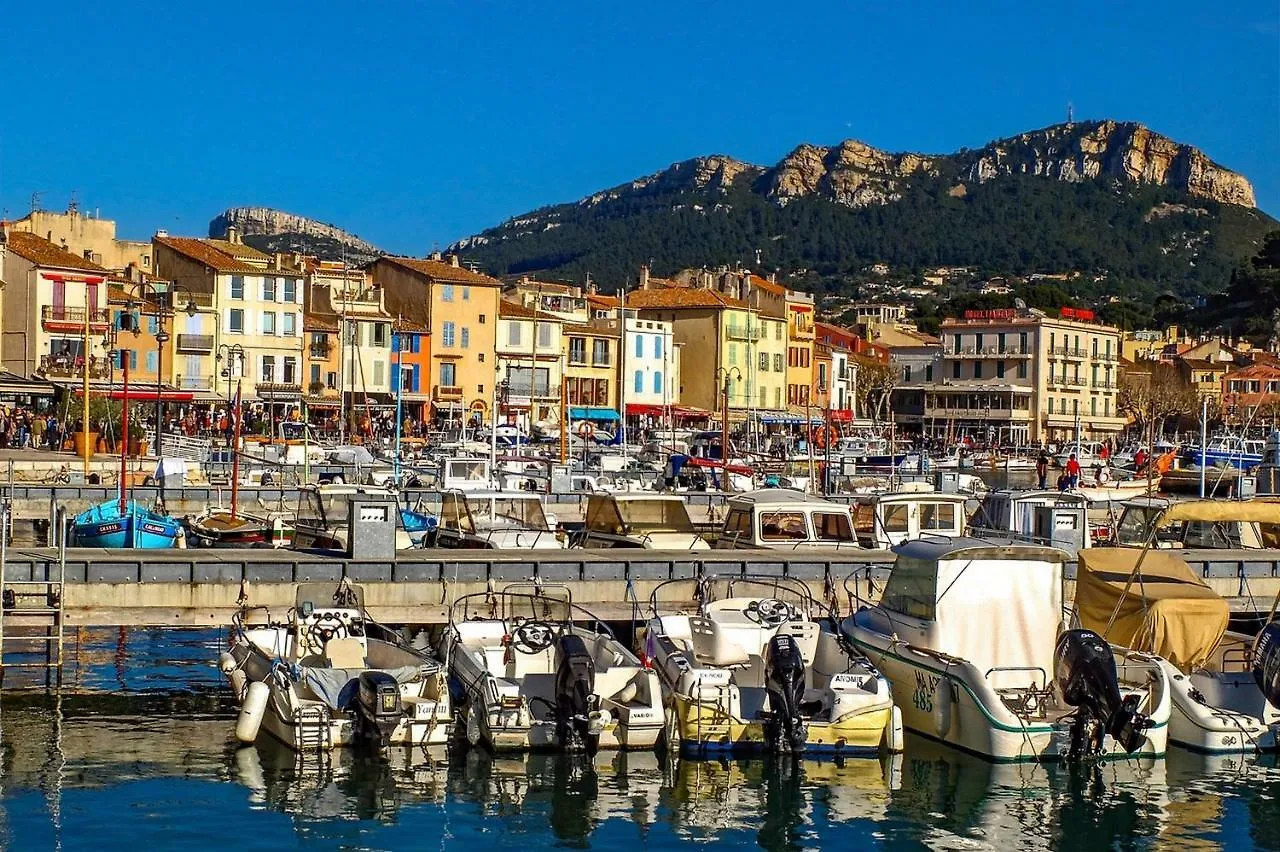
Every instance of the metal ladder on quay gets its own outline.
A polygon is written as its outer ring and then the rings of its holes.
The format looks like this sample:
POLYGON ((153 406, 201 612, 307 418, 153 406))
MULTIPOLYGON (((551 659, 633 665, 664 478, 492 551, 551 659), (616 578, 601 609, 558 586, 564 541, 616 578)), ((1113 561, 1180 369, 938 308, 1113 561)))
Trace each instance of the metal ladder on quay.
POLYGON ((50 576, 50 568, 46 566, 44 579, 37 579, 35 575, 22 579, 9 577, 8 550, 12 527, 12 465, 11 461, 9 483, 0 502, 0 687, 4 684, 5 675, 11 669, 36 669, 45 672, 43 687, 60 686, 62 681, 64 658, 66 543, 66 510, 60 506, 56 513, 56 531, 58 550, 56 573, 50 576))

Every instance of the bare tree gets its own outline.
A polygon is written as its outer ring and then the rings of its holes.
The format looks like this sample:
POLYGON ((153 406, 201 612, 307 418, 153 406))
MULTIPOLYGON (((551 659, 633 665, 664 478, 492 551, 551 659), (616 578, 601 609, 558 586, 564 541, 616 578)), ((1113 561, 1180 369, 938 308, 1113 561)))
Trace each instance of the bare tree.
POLYGON ((1153 364, 1124 372, 1119 376, 1117 405, 1121 413, 1131 417, 1141 434, 1161 435, 1168 423, 1197 413, 1200 407, 1199 398, 1194 388, 1173 365, 1162 363, 1153 364))
POLYGON ((857 374, 855 393, 876 423, 888 417, 890 396, 897 383, 898 370, 894 365, 872 359, 860 359, 857 374))

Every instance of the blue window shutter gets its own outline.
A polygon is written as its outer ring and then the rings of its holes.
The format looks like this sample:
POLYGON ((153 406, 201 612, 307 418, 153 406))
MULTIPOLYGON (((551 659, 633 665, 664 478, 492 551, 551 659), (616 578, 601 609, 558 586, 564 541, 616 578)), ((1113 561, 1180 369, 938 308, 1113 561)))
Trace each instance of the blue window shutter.
MULTIPOLYGON (((157 360, 158 356, 156 352, 149 351, 146 355, 146 369, 151 372, 156 372, 158 368, 157 360)), ((136 369, 137 365, 137 352, 135 350, 131 352, 131 369, 136 369)))
POLYGON ((661 372, 655 372, 653 378, 653 392, 657 394, 661 393, 663 389, 663 376, 661 372))

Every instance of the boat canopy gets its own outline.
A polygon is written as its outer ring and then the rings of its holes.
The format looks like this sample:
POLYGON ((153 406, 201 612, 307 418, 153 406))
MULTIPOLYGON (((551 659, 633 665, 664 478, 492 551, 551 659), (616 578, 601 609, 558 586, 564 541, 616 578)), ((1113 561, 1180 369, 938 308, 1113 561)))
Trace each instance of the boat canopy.
POLYGON ((1165 527, 1182 522, 1251 522, 1280 525, 1280 501, 1251 500, 1246 501, 1194 500, 1175 503, 1163 514, 1158 522, 1158 526, 1165 527))
POLYGON ((967 538, 943 539, 921 538, 895 547, 896 560, 879 603, 883 609, 927 622, 921 635, 911 641, 972 662, 997 687, 1028 683, 1034 670, 1047 682, 1052 676, 1057 627, 1062 620, 1062 563, 1070 557, 1060 549, 1015 543, 1003 544, 967 538))
POLYGON ((1227 602, 1199 578, 1180 557, 1167 550, 1147 550, 1144 558, 1140 548, 1103 548, 1080 550, 1075 602, 1081 626, 1095 631, 1114 644, 1162 656, 1184 672, 1204 664, 1218 644, 1228 626, 1229 610, 1227 602), (1108 633, 1107 626, 1115 612, 1117 616, 1108 633))

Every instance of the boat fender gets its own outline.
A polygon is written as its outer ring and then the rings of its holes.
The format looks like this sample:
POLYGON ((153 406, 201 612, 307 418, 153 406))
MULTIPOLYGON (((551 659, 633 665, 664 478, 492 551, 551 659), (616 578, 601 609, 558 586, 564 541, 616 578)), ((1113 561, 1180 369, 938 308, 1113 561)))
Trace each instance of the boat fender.
POLYGON ((936 734, 940 739, 946 739, 951 730, 953 719, 954 687, 949 678, 943 678, 939 685, 934 700, 933 714, 936 734))
POLYGON ((234 656, 228 651, 223 651, 218 658, 218 663, 219 669, 224 675, 229 677, 232 672, 239 668, 234 656))
POLYGON ((1108 469, 1104 467, 1105 468, 1100 469, 1096 477, 1096 480, 1099 485, 1104 485, 1110 482, 1111 477, 1108 469))
POLYGON ((228 674, 228 679, 233 693, 238 703, 244 701, 248 680, 247 674, 241 669, 236 669, 228 674))
POLYGON ((476 704, 472 703, 468 709, 466 720, 466 735, 468 743, 473 747, 477 747, 481 744, 483 736, 483 729, 481 721, 481 711, 476 704))
POLYGON ((627 705, 634 701, 638 693, 638 687, 634 678, 630 680, 615 694, 609 699, 621 705, 627 705))
POLYGON ((886 740, 886 751, 891 754, 898 754, 904 752, 904 724, 901 710, 896 704, 891 707, 891 716, 885 732, 886 740))
POLYGON ((250 743, 254 742, 260 729, 265 713, 270 693, 270 688, 265 682, 255 681, 248 686, 236 725, 235 735, 239 741, 245 743, 250 743))

